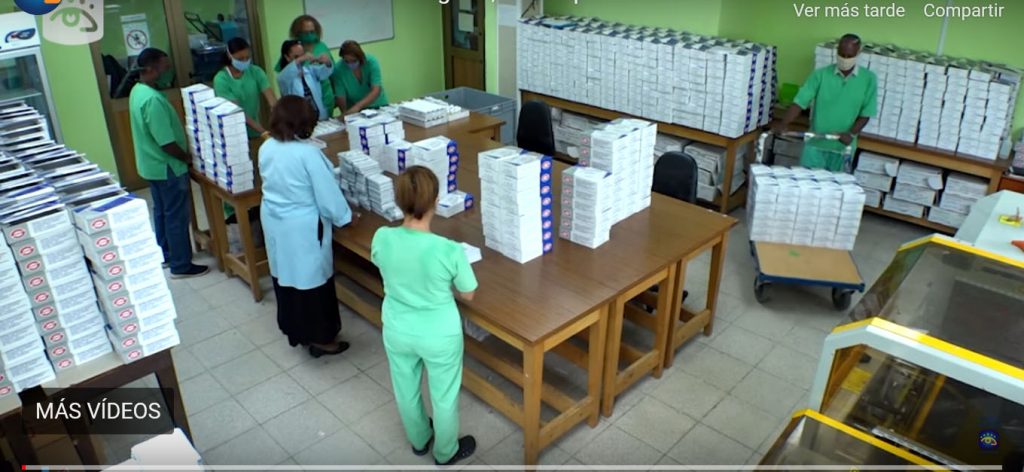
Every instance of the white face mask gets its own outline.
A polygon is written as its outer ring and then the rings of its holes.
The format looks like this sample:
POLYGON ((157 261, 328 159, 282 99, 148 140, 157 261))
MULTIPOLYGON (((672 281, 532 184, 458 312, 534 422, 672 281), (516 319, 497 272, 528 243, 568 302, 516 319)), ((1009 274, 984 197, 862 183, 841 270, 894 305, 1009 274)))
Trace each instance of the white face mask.
POLYGON ((856 66, 857 60, 857 56, 846 58, 839 56, 837 58, 837 66, 840 71, 845 72, 850 71, 856 66))

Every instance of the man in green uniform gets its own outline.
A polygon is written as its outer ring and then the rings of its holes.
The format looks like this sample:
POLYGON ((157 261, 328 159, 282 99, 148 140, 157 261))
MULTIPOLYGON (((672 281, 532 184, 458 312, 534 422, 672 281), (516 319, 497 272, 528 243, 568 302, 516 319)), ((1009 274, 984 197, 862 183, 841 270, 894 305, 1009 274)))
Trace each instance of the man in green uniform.
POLYGON ((877 115, 877 77, 873 72, 856 64, 861 48, 860 37, 848 33, 841 38, 837 50, 838 56, 837 63, 817 69, 808 78, 800 89, 781 123, 779 131, 785 131, 802 110, 812 107, 809 132, 840 135, 839 142, 816 139, 806 142, 801 159, 801 165, 810 168, 822 168, 832 171, 843 171, 843 151, 847 145, 856 147, 857 136, 870 119, 877 115))
POLYGON ((166 77, 171 71, 171 63, 167 54, 159 49, 149 48, 142 51, 137 58, 137 66, 140 71, 139 82, 132 88, 129 99, 130 124, 137 169, 140 176, 149 182, 153 203, 154 230, 157 242, 163 251, 165 264, 169 265, 173 279, 204 275, 208 270, 207 266, 193 264, 189 228, 189 182, 188 167, 191 157, 185 150, 186 146, 184 131, 177 113, 164 95, 157 87, 158 82, 166 83, 166 77))

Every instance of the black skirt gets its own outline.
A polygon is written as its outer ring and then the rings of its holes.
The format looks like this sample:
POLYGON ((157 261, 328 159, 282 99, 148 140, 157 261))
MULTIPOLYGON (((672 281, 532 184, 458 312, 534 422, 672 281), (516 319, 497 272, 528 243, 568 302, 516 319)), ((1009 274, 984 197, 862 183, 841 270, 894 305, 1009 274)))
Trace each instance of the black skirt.
POLYGON ((276 278, 272 278, 277 301, 277 317, 279 329, 287 336, 290 345, 327 344, 333 343, 341 329, 340 314, 333 279, 329 279, 321 286, 308 290, 302 290, 291 287, 280 286, 276 278))

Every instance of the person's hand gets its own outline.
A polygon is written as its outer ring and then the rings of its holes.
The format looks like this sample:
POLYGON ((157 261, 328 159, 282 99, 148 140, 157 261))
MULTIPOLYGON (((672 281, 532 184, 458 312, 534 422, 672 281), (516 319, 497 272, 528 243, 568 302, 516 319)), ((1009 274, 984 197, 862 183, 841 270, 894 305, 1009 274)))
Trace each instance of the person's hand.
POLYGON ((331 64, 331 60, 328 54, 324 53, 316 57, 316 60, 322 64, 326 65, 330 65, 331 64))
POLYGON ((314 60, 314 57, 310 54, 307 53, 295 59, 295 61, 299 64, 300 64, 314 60))
POLYGON ((842 144, 847 145, 847 146, 851 144, 853 140, 853 137, 851 133, 841 133, 839 139, 839 140, 842 144))
POLYGON ((348 115, 360 112, 363 109, 357 105, 348 109, 344 114, 348 115))

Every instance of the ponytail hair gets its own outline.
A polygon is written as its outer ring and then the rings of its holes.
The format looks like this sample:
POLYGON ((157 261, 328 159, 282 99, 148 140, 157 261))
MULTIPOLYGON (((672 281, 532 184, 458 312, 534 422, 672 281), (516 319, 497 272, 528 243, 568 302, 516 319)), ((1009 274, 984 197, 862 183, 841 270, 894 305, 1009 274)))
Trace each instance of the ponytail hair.
POLYGON ((395 187, 395 196, 396 203, 406 216, 419 220, 435 208, 439 192, 439 181, 432 171, 422 166, 412 166, 398 177, 395 187))

